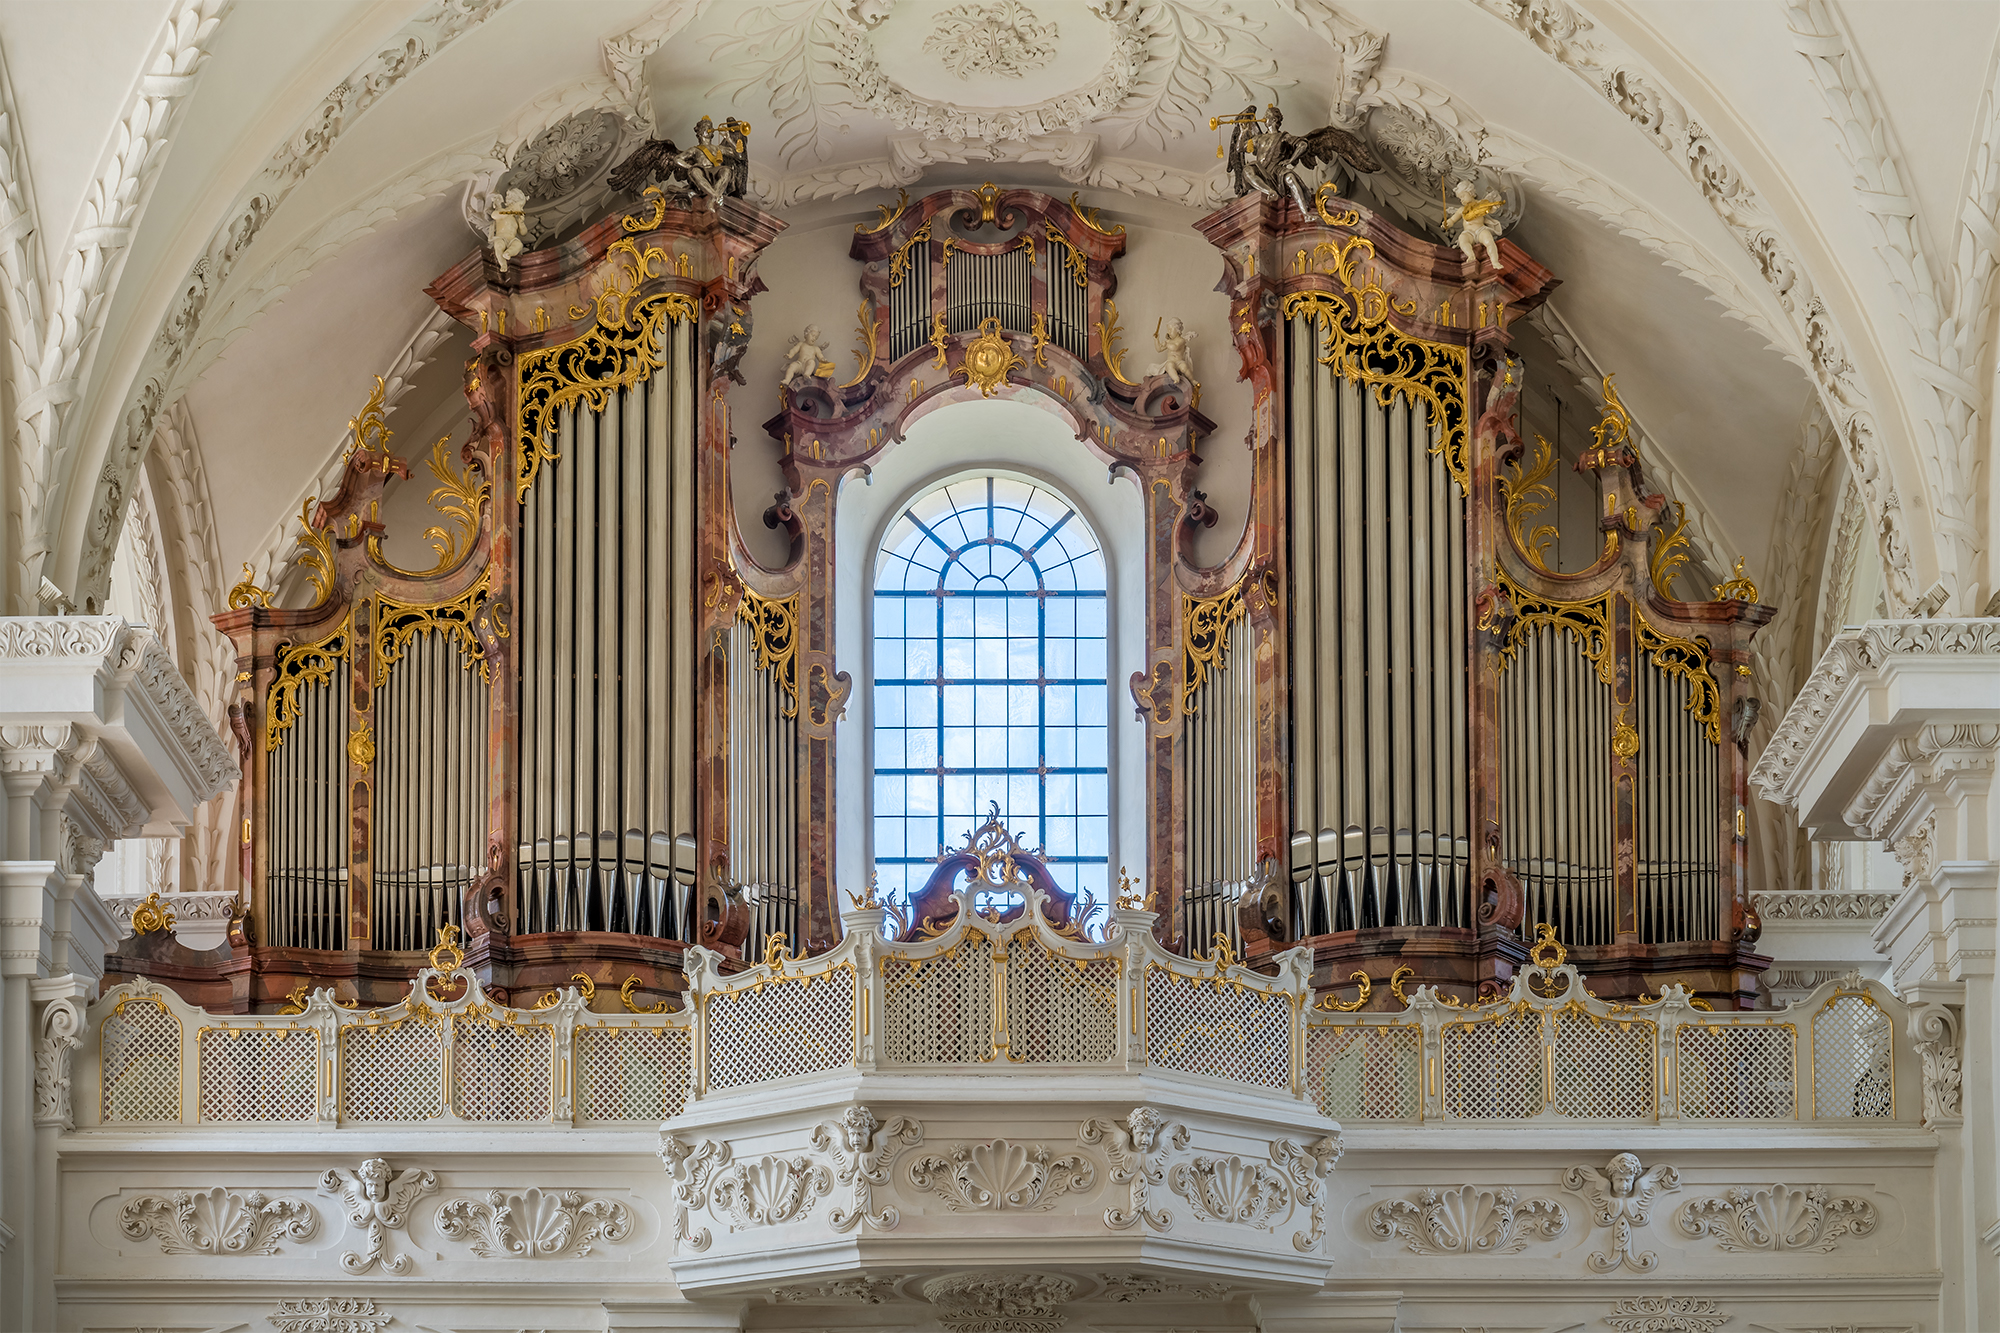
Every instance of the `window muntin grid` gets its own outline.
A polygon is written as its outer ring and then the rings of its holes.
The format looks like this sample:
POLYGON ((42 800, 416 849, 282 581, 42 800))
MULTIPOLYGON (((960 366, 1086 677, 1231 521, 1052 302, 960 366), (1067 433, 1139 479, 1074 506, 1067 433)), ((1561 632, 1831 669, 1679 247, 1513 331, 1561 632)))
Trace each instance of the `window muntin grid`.
POLYGON ((997 801, 1005 825, 1044 850, 1051 871, 1070 891, 1107 899, 1109 822, 1106 573, 1101 547, 1074 506, 1044 487, 1002 476, 982 475, 955 480, 916 499, 892 522, 878 552, 875 584, 873 677, 875 862, 882 891, 903 898, 923 885, 941 849, 959 846, 997 801))

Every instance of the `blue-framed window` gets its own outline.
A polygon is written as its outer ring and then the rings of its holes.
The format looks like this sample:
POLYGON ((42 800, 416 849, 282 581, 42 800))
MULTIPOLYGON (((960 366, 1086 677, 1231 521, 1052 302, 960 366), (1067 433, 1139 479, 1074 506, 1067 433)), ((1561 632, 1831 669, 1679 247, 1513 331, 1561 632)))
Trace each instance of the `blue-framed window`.
POLYGON ((942 849, 959 847, 997 801, 1007 828, 1044 850, 1054 877, 1073 892, 1107 901, 1109 820, 1106 571, 1100 545, 1075 507, 1047 488, 1003 476, 981 475, 957 479, 918 498, 889 526, 876 561, 873 650, 874 857, 881 890, 900 898, 922 887, 942 849))

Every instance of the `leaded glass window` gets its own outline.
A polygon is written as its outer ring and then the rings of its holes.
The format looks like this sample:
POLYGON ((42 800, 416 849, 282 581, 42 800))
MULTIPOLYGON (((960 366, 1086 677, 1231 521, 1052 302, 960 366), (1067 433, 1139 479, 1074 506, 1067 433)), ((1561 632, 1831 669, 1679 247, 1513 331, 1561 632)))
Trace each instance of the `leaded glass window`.
POLYGON ((1107 899, 1109 822, 1105 563, 1099 546, 1083 517, 1060 494, 1004 476, 981 475, 953 481, 918 498, 891 524, 877 556, 874 599, 874 856, 881 889, 900 898, 922 886, 942 849, 959 847, 997 801, 1007 827, 1044 849, 1053 875, 1074 893, 1107 899))

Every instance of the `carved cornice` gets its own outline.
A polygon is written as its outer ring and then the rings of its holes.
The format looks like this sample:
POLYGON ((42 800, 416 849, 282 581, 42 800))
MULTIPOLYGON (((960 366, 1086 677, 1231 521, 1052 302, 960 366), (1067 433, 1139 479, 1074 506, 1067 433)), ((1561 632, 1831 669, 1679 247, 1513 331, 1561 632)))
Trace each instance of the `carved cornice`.
POLYGON ((1867 922, 1882 919, 1897 896, 1893 893, 1771 892, 1752 894, 1753 905, 1763 921, 1841 921, 1867 922))
POLYGON ((1955 620, 1878 621, 1835 636, 1799 692, 1750 775, 1750 782, 1765 799, 1797 810, 1800 800, 1801 766, 1821 739, 1839 704, 1864 673, 1875 674, 1894 658, 1951 658, 2000 657, 2000 620, 1955 620))

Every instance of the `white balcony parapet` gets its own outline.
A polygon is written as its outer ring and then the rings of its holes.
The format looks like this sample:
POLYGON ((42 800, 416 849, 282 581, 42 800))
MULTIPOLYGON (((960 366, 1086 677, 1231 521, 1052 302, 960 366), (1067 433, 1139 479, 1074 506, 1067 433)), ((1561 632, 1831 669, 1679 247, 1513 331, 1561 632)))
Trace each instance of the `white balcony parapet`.
POLYGON ((1423 986, 1400 1013, 1313 1009, 1307 1018, 1307 1087, 1320 1111, 1344 1123, 1533 1120, 1564 1122, 1781 1121, 1851 1130, 1859 1123, 1916 1123, 1925 1117, 1924 1067, 1913 1044, 1920 1039, 1915 1011, 1858 973, 1827 982, 1785 1010, 1722 1012, 1699 1008, 1688 991, 1672 985, 1653 1001, 1631 1004, 1598 1000, 1546 928, 1504 999, 1463 1008, 1423 986))

